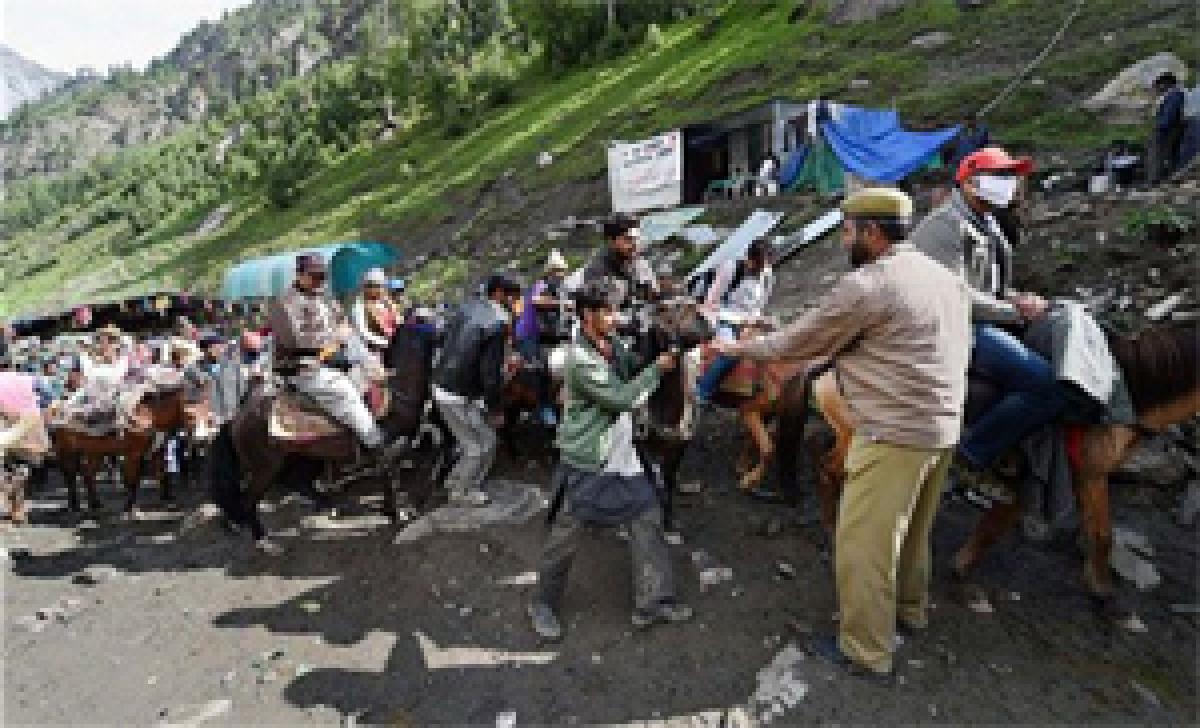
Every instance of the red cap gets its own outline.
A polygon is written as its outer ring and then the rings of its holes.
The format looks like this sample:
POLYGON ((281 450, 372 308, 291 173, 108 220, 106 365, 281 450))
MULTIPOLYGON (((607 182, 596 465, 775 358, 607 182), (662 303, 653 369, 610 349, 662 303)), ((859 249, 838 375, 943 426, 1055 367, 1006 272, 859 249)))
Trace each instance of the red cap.
POLYGON ((1013 158, 1003 149, 999 147, 986 147, 970 154, 960 162, 956 175, 956 182, 961 183, 966 179, 978 173, 993 172, 1013 172, 1022 176, 1026 176, 1034 171, 1034 161, 1029 157, 1013 158))

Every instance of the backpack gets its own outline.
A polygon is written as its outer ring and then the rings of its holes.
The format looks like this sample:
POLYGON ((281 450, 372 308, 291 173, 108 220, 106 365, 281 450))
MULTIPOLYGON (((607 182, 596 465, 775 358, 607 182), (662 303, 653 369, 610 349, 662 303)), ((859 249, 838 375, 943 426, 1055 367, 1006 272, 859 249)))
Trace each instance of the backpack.
MULTIPOLYGON (((714 283, 717 272, 717 266, 710 268, 689 283, 689 291, 699 302, 703 302, 707 297, 709 290, 714 283)), ((738 260, 729 286, 722 297, 722 303, 726 303, 730 293, 737 289, 746 276, 745 260, 738 260)))

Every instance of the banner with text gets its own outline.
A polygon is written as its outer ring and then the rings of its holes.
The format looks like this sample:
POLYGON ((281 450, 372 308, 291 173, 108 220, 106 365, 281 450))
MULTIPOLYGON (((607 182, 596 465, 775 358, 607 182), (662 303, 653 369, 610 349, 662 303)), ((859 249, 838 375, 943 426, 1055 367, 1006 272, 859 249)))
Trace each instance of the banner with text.
POLYGON ((613 211, 624 213, 635 213, 650 209, 674 207, 680 204, 683 174, 682 131, 676 130, 638 142, 611 142, 608 151, 609 180, 613 211))

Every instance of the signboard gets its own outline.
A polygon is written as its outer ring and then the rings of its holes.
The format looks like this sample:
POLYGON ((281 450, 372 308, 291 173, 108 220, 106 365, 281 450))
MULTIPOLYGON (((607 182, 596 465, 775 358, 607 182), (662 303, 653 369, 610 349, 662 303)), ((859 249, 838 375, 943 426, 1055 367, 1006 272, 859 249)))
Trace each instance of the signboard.
POLYGON ((609 180, 613 211, 621 213, 635 213, 650 209, 675 207, 680 204, 682 195, 683 163, 682 131, 676 130, 638 142, 611 142, 608 151, 609 180))

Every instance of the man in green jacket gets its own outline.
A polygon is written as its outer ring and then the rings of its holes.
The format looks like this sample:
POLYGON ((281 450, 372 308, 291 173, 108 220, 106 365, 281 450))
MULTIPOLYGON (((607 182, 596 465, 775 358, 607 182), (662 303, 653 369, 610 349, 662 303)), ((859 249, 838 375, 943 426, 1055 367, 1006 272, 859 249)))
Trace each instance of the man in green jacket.
POLYGON ((539 572, 538 593, 528 608, 534 630, 543 640, 560 640, 563 631, 557 616, 570 567, 585 528, 627 526, 632 553, 635 608, 632 620, 636 628, 647 628, 659 622, 682 622, 692 617, 691 609, 676 602, 670 560, 663 530, 662 517, 653 480, 634 447, 632 411, 646 402, 657 387, 662 373, 676 366, 676 356, 666 352, 636 374, 631 356, 615 336, 614 293, 600 281, 584 285, 575 295, 581 330, 568 348, 564 368, 565 407, 555 440, 562 459, 554 482, 562 489, 562 505, 546 543, 539 572))

